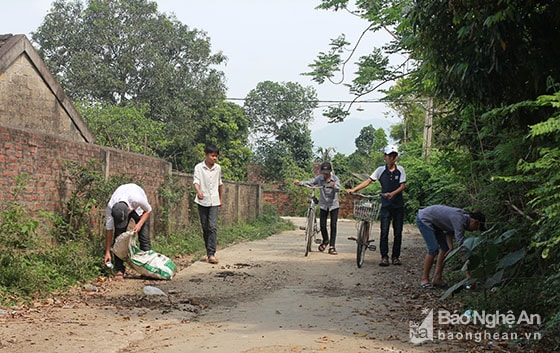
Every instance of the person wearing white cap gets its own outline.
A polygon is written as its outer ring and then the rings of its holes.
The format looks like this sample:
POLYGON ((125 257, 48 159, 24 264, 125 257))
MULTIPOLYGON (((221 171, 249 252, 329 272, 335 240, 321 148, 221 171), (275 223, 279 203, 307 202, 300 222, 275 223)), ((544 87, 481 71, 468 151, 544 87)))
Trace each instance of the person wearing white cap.
POLYGON ((391 257, 391 261, 393 265, 401 265, 400 256, 402 240, 402 234, 404 219, 404 202, 403 193, 406 183, 406 174, 404 168, 396 165, 399 151, 397 146, 393 145, 387 145, 384 150, 384 158, 387 165, 378 167, 371 176, 353 189, 348 189, 347 193, 356 192, 366 187, 373 181, 379 181, 381 185, 382 199, 380 213, 380 248, 381 258, 380 266, 389 266, 389 229, 392 221, 393 226, 394 238, 391 257))
MULTIPOLYGON (((146 251, 151 250, 151 245, 149 223, 149 219, 152 209, 148 201, 145 191, 138 185, 132 183, 119 186, 114 192, 106 207, 106 227, 105 255, 104 259, 105 263, 110 262, 111 258, 110 248, 115 239, 121 234, 125 232, 131 219, 135 221, 132 231, 138 234, 138 239, 141 250, 146 251)), ((115 279, 123 279, 125 270, 123 260, 115 256, 115 279)))

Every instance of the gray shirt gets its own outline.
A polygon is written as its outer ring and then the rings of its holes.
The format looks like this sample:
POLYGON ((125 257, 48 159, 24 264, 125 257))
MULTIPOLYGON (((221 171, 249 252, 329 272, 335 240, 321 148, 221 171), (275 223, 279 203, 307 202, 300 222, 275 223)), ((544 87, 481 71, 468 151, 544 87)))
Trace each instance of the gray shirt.
POLYGON ((302 182, 301 184, 306 185, 324 186, 331 183, 331 181, 334 182, 334 186, 320 189, 319 205, 320 209, 326 210, 328 211, 339 208, 338 192, 340 191, 340 182, 338 177, 331 172, 330 179, 328 183, 322 174, 317 175, 314 179, 307 181, 302 182))
POLYGON ((418 216, 420 221, 435 231, 442 231, 446 233, 452 233, 454 236, 458 245, 461 246, 465 238, 464 234, 470 222, 470 217, 468 213, 462 209, 443 205, 435 205, 424 208, 418 211, 418 216))

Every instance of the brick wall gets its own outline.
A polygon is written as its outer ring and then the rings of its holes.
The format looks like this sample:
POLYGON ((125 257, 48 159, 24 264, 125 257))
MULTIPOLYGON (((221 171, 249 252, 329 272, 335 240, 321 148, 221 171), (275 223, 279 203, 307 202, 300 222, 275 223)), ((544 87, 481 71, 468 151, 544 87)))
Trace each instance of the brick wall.
POLYGON ((287 215, 293 216, 292 204, 290 196, 285 192, 277 190, 268 190, 263 192, 263 201, 271 205, 275 206, 280 214, 282 215, 289 216, 287 215))
MULTIPOLYGON (((276 207, 281 215, 286 216, 302 216, 300 215, 295 215, 291 205, 292 203, 290 196, 286 192, 277 190, 268 190, 263 192, 263 201, 267 203, 276 207)), ((339 208, 339 218, 352 218, 353 210, 353 206, 352 199, 343 194, 339 195, 340 210, 339 208)))
MULTIPOLYGON (((85 166, 89 161, 94 160, 101 162, 101 172, 107 177, 123 174, 129 176, 144 188, 153 208, 152 226, 156 232, 179 230, 190 224, 192 217, 192 176, 188 174, 172 173, 178 180, 179 184, 184 185, 187 191, 179 202, 179 206, 169 210, 168 218, 171 222, 161 222, 163 201, 159 190, 171 173, 171 164, 163 160, 86 143, 60 139, 50 135, 0 126, 0 200, 8 200, 15 185, 15 178, 24 173, 31 175, 21 201, 24 207, 31 212, 45 211, 60 214, 63 210, 64 205, 74 187, 65 176, 65 163, 72 161, 85 166), (162 229, 163 224, 168 224, 172 228, 162 229)), ((261 209, 261 185, 226 182, 224 188, 224 205, 221 212, 222 224, 229 225, 241 219, 250 219, 256 217, 261 209)), ((104 208, 100 206, 98 219, 93 226, 102 232, 104 208)))

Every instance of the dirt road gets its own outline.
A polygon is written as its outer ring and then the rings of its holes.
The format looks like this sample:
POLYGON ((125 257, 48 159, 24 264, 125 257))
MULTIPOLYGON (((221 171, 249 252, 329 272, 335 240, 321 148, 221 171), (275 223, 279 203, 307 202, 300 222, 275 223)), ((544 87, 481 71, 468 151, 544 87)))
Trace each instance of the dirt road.
MULTIPOLYGON (((122 281, 107 281, 95 284, 97 291, 81 288, 71 295, 64 295, 28 308, 18 308, 0 312, 0 352, 20 353, 89 352, 222 352, 226 353, 289 352, 321 352, 326 351, 343 353, 372 352, 464 352, 466 348, 456 341, 429 342, 414 346, 409 339, 409 321, 422 321, 425 315, 421 309, 438 306, 437 298, 442 292, 417 289, 420 275, 420 265, 425 249, 421 238, 415 227, 406 227, 403 241, 402 266, 379 267, 379 252, 367 252, 365 265, 358 270, 355 263, 355 243, 346 238, 355 234, 355 222, 340 219, 336 256, 314 250, 307 258, 303 256, 303 231, 298 230, 280 233, 264 240, 240 244, 218 251, 219 265, 196 262, 189 266, 184 261, 182 268, 172 281, 154 281, 132 276, 122 281), (145 285, 156 286, 169 296, 150 296, 142 293, 145 285)), ((303 224, 302 219, 293 219, 296 225, 303 224)), ((378 243, 377 226, 373 235, 378 243)))

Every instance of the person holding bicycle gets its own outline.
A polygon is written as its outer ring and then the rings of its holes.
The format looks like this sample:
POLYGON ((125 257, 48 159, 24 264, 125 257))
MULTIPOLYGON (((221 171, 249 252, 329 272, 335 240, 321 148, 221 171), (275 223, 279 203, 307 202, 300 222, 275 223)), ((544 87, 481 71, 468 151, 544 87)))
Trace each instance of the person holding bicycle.
POLYGON ((337 231, 337 226, 339 206, 338 193, 341 190, 339 178, 333 173, 331 163, 325 160, 320 166, 320 174, 311 180, 305 181, 294 180, 294 184, 299 185, 314 185, 322 187, 320 190, 319 204, 320 212, 320 229, 322 237, 322 242, 317 249, 322 252, 329 246, 328 253, 332 255, 338 255, 335 247, 337 231), (330 238, 327 229, 327 219, 330 213, 330 238))
POLYGON ((394 238, 391 257, 393 265, 401 265, 400 256, 402 240, 402 234, 404 219, 404 203, 403 192, 405 188, 406 176, 404 168, 395 164, 398 158, 398 148, 394 145, 385 146, 384 153, 384 158, 387 165, 378 167, 370 177, 354 188, 346 190, 348 194, 356 192, 366 187, 373 181, 380 180, 382 196, 380 214, 380 251, 382 259, 379 266, 389 266, 388 246, 389 240, 389 229, 392 221, 393 226, 394 238))

